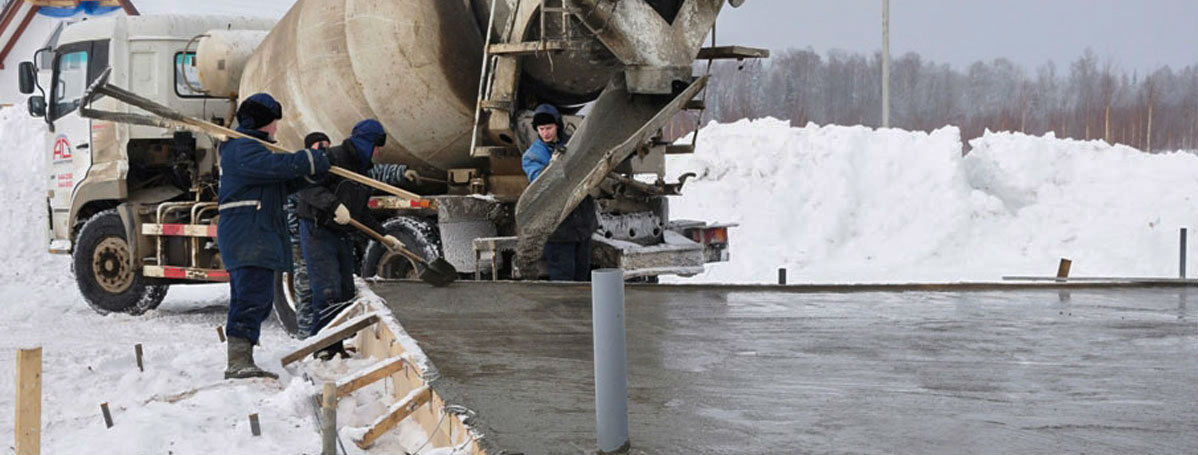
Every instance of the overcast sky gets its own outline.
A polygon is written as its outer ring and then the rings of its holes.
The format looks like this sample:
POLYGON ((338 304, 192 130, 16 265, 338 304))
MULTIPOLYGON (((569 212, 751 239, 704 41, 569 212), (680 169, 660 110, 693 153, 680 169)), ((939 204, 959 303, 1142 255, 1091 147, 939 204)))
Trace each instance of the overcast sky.
MULTIPOLYGON (((1143 72, 1167 64, 1175 68, 1198 64, 1198 0, 891 0, 891 51, 896 56, 913 50, 925 58, 962 68, 975 61, 1006 57, 1030 70, 1051 59, 1061 66, 1076 59, 1089 46, 1104 63, 1108 59, 1120 69, 1143 72)), ((870 53, 881 49, 881 0, 747 0, 741 8, 725 8, 717 26, 717 43, 776 48, 811 48, 823 55, 831 48, 870 53)))

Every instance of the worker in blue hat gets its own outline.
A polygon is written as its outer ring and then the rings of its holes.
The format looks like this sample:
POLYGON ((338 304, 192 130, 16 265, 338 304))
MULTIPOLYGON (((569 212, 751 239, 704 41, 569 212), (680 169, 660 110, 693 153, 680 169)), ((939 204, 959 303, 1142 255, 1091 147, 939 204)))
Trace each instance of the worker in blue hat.
POLYGON ((262 322, 269 316, 273 303, 275 272, 291 270, 291 258, 283 205, 288 194, 315 183, 331 166, 326 154, 319 150, 306 149, 292 154, 274 153, 259 141, 273 142, 283 108, 270 94, 260 93, 246 98, 237 109, 238 132, 251 137, 233 139, 220 146, 219 215, 217 240, 223 264, 230 276, 230 303, 226 327, 228 356, 225 379, 262 377, 277 378, 277 374, 259 368, 253 361, 253 346, 258 344, 262 322))
MULTIPOLYGON (((356 295, 353 277, 357 262, 354 255, 353 227, 349 226, 350 220, 355 220, 378 233, 385 234, 386 230, 372 215, 368 206, 372 188, 338 176, 327 175, 317 185, 300 192, 296 212, 300 220, 300 241, 312 294, 313 321, 309 329, 313 336, 329 323, 356 295)), ((339 145, 328 149, 327 154, 334 165, 365 175, 369 173, 375 158, 386 143, 387 136, 381 124, 377 120, 369 119, 360 122, 352 129, 351 136, 339 145)), ((343 345, 339 342, 313 354, 317 359, 327 360, 336 354, 345 354, 343 345)), ((391 246, 403 245, 395 236, 385 235, 385 242, 391 246)))

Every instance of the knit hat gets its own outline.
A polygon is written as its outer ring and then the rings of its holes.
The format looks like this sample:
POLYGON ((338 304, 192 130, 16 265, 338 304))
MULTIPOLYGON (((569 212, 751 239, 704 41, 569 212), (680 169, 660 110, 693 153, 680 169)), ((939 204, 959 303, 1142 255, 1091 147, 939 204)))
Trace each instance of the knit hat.
POLYGON ((274 121, 282 118, 282 107, 271 95, 264 93, 258 93, 247 98, 242 102, 237 111, 236 116, 240 128, 245 129, 259 129, 269 124, 274 121))
POLYGON ((316 144, 320 142, 331 142, 330 138, 326 134, 322 132, 313 132, 304 137, 304 147, 310 149, 316 144))
POLYGON ((534 128, 538 127, 542 125, 555 124, 561 127, 562 125, 560 112, 555 107, 549 104, 541 104, 535 109, 532 124, 534 128))

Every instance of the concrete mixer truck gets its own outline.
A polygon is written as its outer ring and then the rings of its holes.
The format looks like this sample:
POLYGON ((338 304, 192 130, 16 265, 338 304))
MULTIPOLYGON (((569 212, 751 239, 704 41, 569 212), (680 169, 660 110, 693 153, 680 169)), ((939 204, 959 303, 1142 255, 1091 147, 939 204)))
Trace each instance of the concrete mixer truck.
MULTIPOLYGON (((29 97, 29 112, 47 121, 49 251, 69 255, 82 296, 98 311, 140 313, 159 305, 169 285, 227 280, 216 244, 218 164, 218 139, 190 131, 128 120, 144 112, 110 97, 84 98, 88 85, 107 70, 110 83, 192 117, 228 127, 239 96, 269 91, 287 110, 276 139, 295 151, 307 132, 322 131, 339 140, 362 118, 377 118, 390 134, 380 162, 406 164, 418 177, 401 185, 420 199, 380 194, 370 201, 389 231, 424 258, 446 257, 466 279, 539 279, 542 275, 542 248, 550 232, 588 193, 596 198, 601 226, 594 236, 596 266, 624 268, 629 279, 652 280, 664 274, 694 275, 709 262, 728 260, 728 225, 669 219, 668 197, 678 195, 685 181, 665 182, 665 154, 693 152, 693 145, 665 142, 661 128, 683 110, 702 110, 706 75, 695 75, 695 60, 761 58, 767 51, 736 46, 701 47, 725 3, 718 0, 299 0, 279 22, 233 17, 133 16, 88 20, 66 26, 54 44, 20 65, 20 87, 29 97), (541 102, 562 106, 571 138, 566 153, 530 185, 521 170, 521 154, 535 138, 530 111, 541 102)), ((361 276, 412 277, 416 265, 372 242, 361 251, 361 276)), ((287 274, 280 275, 276 309, 287 328, 295 327, 287 274)))

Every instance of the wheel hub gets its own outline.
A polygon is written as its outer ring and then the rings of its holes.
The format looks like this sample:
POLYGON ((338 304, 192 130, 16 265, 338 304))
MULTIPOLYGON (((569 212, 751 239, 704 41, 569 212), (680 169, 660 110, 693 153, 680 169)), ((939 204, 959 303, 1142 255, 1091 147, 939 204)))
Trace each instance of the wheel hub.
POLYGON ((133 269, 128 266, 130 255, 127 241, 116 237, 107 237, 98 244, 93 253, 92 264, 93 275, 98 285, 106 292, 116 294, 124 292, 132 286, 134 279, 133 269))

